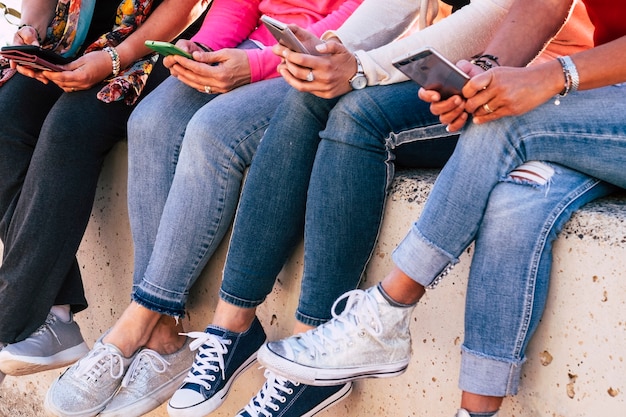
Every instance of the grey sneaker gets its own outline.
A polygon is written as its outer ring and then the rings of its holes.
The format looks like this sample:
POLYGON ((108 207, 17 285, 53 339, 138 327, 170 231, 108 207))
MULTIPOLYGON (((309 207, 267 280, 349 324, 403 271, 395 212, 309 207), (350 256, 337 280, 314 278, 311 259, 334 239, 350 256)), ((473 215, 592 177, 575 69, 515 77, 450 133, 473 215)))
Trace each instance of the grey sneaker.
POLYGON ((77 361, 88 353, 89 349, 82 337, 79 326, 73 319, 68 322, 64 322, 50 312, 45 322, 27 338, 19 342, 8 345, 0 351, 0 371, 8 375, 20 376, 67 366, 77 361))
POLYGON ((113 417, 122 417, 141 416, 158 407, 172 396, 176 390, 182 383, 194 360, 194 353, 189 346, 191 339, 187 338, 183 346, 178 351, 171 354, 162 355, 150 349, 144 349, 139 352, 131 364, 122 381, 121 388, 100 414, 100 416, 113 417))
POLYGON ((326 386, 335 385, 360 378, 396 376, 404 372, 408 365, 411 353, 411 341, 409 329, 409 319, 414 307, 397 307, 390 305, 376 286, 365 291, 359 290, 350 291, 339 298, 333 306, 333 319, 313 330, 276 342, 270 342, 262 346, 258 354, 258 361, 271 370, 291 380, 310 385, 326 386), (345 298, 346 306, 341 314, 336 313, 337 304, 345 298))
POLYGON ((67 416, 78 417, 88 417, 95 416, 103 410, 117 391, 121 384, 123 376, 136 355, 129 358, 124 357, 117 347, 111 344, 103 344, 98 340, 89 354, 68 369, 53 382, 46 395, 44 404, 45 408, 51 415, 63 417, 67 416))

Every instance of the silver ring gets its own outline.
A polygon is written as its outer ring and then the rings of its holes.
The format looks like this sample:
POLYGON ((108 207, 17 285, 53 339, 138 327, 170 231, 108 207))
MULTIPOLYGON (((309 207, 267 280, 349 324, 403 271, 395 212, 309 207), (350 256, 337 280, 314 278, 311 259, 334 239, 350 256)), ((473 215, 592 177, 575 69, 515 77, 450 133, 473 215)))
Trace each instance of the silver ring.
POLYGON ((490 114, 494 112, 494 110, 493 110, 489 107, 488 103, 486 103, 482 106, 486 113, 490 114))
POLYGON ((212 94, 212 90, 210 86, 206 85, 205 87, 204 85, 204 89, 205 93, 210 94, 212 94))
POLYGON ((76 90, 77 89, 73 87, 69 90, 72 92, 75 92, 76 90))
POLYGON ((310 82, 314 81, 315 78, 313 73, 311 69, 306 78, 307 83, 308 82, 310 82))

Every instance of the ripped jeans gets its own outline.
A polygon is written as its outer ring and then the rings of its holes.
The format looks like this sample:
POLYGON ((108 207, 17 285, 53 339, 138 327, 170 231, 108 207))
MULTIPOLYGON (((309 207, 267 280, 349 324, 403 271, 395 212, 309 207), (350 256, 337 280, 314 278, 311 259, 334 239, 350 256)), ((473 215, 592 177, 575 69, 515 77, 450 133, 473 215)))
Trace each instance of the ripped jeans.
POLYGON ((549 102, 522 116, 505 118, 483 125, 471 125, 461 136, 454 153, 439 176, 420 217, 393 254, 395 264, 420 284, 430 287, 436 283, 474 239, 476 247, 472 262, 468 288, 460 388, 471 393, 496 396, 517 394, 524 352, 543 313, 548 288, 552 243, 572 212, 587 202, 611 192, 615 187, 592 177, 626 188, 626 84, 570 94, 558 107, 549 102), (533 160, 547 160, 555 171, 544 185, 533 185, 526 180, 511 181, 509 173, 521 164, 533 160), (556 163, 578 170, 566 169, 556 163))

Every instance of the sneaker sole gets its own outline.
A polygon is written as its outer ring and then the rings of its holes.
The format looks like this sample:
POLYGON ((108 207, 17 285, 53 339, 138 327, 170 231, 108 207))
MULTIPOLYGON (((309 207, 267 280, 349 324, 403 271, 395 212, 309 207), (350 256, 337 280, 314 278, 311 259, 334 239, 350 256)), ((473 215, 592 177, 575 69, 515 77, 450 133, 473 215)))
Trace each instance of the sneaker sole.
POLYGON ((145 397, 122 408, 115 410, 107 410, 106 408, 98 415, 105 417, 118 417, 141 416, 157 408, 171 397, 179 386, 180 387, 189 370, 189 368, 174 377, 166 384, 163 385, 145 397))
POLYGON ((267 344, 264 344, 259 351, 257 357, 260 364, 280 375, 288 379, 309 385, 320 386, 330 386, 337 385, 358 379, 373 378, 381 378, 394 377, 400 375, 406 371, 409 362, 408 358, 399 362, 387 364, 379 364, 347 368, 335 368, 327 369, 315 368, 299 364, 288 360, 276 354, 269 349, 267 344))
POLYGON ((4 349, 4 355, 0 356, 0 371, 7 375, 16 376, 20 376, 27 375, 44 371, 69 366, 89 353, 89 349, 85 342, 48 357, 36 357, 12 355, 4 349))
POLYGON ((257 361, 257 354, 255 353, 235 371, 230 379, 225 386, 212 397, 202 402, 186 408, 178 408, 172 407, 168 402, 167 409, 168 415, 171 417, 191 417, 204 416, 214 411, 222 405, 229 393, 231 387, 234 381, 257 361))
POLYGON ((350 381, 340 390, 332 396, 327 398, 324 402, 321 403, 316 407, 307 413, 302 415, 301 417, 312 417, 318 414, 323 411, 332 407, 338 403, 351 394, 353 385, 350 381))

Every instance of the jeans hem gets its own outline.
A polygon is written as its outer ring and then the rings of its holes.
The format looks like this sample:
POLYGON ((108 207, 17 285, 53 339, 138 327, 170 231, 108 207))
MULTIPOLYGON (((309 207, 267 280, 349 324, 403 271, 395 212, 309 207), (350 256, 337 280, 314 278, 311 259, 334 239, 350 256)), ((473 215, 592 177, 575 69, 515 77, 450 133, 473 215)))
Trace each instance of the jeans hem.
POLYGON ((522 365, 525 361, 525 358, 515 361, 508 359, 494 357, 478 352, 470 350, 463 345, 462 354, 461 367, 459 381, 459 388, 463 391, 481 395, 499 397, 512 396, 517 394, 521 377, 522 365))
POLYGON ((265 299, 255 301, 251 300, 244 299, 233 295, 226 292, 222 289, 219 289, 219 295, 220 299, 228 303, 238 307, 245 308, 255 308, 261 304, 262 304, 265 299))
MULTIPOLYGON (((132 294, 131 299, 136 303, 149 310, 165 315, 175 318, 179 318, 184 317, 186 313, 184 309, 175 309, 167 308, 162 305, 142 297, 135 292, 132 294)), ((156 297, 153 297, 153 300, 156 300, 156 297)))
POLYGON ((297 320, 301 323, 308 326, 317 327, 325 323, 330 320, 327 318, 317 318, 307 315, 304 314, 299 311, 296 311, 295 315, 296 319, 297 320))

